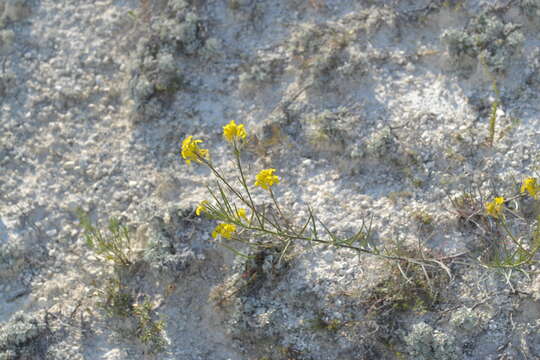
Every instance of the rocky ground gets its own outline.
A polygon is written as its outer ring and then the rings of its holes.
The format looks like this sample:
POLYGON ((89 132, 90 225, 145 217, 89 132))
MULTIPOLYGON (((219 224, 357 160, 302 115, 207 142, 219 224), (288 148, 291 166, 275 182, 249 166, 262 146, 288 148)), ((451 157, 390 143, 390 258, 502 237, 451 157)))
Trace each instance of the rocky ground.
MULTIPOLYGON (((516 266, 496 267, 504 248, 514 249, 508 232, 534 256, 535 241, 540 241, 539 202, 520 190, 523 179, 540 175, 540 0, 377 1, 373 0, 0 0, 0 359, 275 359, 540 359, 540 279, 536 255, 516 266), (215 165, 225 174, 234 174, 235 163, 221 129, 232 120, 244 124, 249 135, 242 154, 249 180, 263 168, 276 168, 281 182, 273 189, 289 220, 297 225, 309 218, 308 207, 335 233, 346 236, 370 222, 369 246, 418 259, 436 259, 429 268, 331 246, 296 242, 289 248, 235 248, 255 257, 251 261, 228 250, 210 236, 217 222, 194 214, 200 201, 211 198, 205 185, 213 185, 211 171, 199 164, 186 165, 179 153, 182 140, 188 136, 203 140, 215 165), (127 228, 131 251, 127 267, 102 257, 86 243, 80 213, 86 213, 94 226, 105 228, 111 217, 127 228), (505 222, 484 212, 486 203, 505 196, 505 222)), ((267 192, 253 188, 256 203, 270 203, 267 192)))

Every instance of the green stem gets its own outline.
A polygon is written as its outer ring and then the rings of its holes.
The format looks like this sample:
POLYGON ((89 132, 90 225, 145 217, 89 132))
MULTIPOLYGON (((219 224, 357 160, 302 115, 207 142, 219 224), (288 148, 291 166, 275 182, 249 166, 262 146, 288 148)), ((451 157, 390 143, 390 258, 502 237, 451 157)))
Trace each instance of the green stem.
POLYGON ((222 243, 217 243, 221 246, 227 249, 237 255, 243 257, 247 259, 254 259, 254 257, 250 256, 249 256, 238 251, 232 247, 224 244, 222 243))
POLYGON ((250 202, 250 206, 258 221, 259 225, 263 226, 263 223, 262 223, 258 213, 255 209, 255 206, 250 192, 244 175, 241 163, 240 156, 240 152, 237 145, 236 140, 234 142, 234 151, 236 159, 238 169, 240 174, 241 182, 248 196, 250 202))
POLYGON ((281 218, 284 220, 285 224, 286 227, 291 230, 289 224, 286 217, 284 216, 278 203, 271 187, 268 188, 272 199, 281 218))
POLYGON ((217 178, 223 182, 231 192, 232 192, 245 204, 249 207, 251 208, 252 207, 250 203, 243 197, 241 193, 240 193, 230 185, 227 181, 213 166, 210 162, 203 158, 201 158, 204 164, 208 166, 217 178))
MULTIPOLYGON (((248 195, 249 200, 246 200, 244 196, 231 185, 213 166, 210 161, 200 156, 198 156, 202 163, 208 166, 217 178, 222 181, 233 194, 256 214, 260 227, 253 226, 250 224, 244 224, 233 218, 229 221, 248 230, 258 231, 257 232, 278 237, 289 239, 289 242, 293 240, 298 240, 336 246, 340 248, 347 248, 359 252, 377 256, 391 260, 406 261, 410 263, 414 263, 418 265, 427 266, 427 262, 431 262, 440 265, 436 260, 423 259, 421 260, 398 256, 384 254, 360 247, 349 245, 343 242, 328 241, 320 239, 316 233, 311 237, 302 236, 296 232, 287 225, 287 229, 293 234, 280 231, 280 226, 273 222, 265 216, 261 218, 261 214, 257 212, 246 182, 241 165, 239 157, 239 152, 235 142, 235 153, 241 177, 241 182, 248 195), (276 231, 265 229, 263 220, 271 225, 276 231)), ((274 203, 281 217, 286 220, 279 206, 270 187, 270 193, 274 203)), ((249 257, 224 244, 220 244, 237 254, 244 257, 249 257)), ((312 217, 313 224, 315 230, 315 219, 312 217)), ((430 266, 437 266, 432 264, 430 266)))
POLYGON ((499 222, 505 231, 511 239, 514 244, 521 250, 529 255, 531 254, 525 249, 525 247, 524 249, 520 243, 514 236, 508 228, 506 224, 506 222, 504 219, 499 222))
POLYGON ((257 231, 263 233, 293 240, 310 241, 316 242, 321 244, 332 245, 342 248, 346 248, 360 252, 382 257, 387 259, 396 260, 406 261, 418 264, 425 264, 425 259, 424 261, 416 260, 416 259, 397 256, 381 254, 382 253, 376 253, 371 250, 363 248, 347 245, 344 243, 340 243, 336 244, 331 241, 322 240, 318 238, 307 237, 282 233, 265 229, 258 228, 253 226, 247 226, 243 225, 243 227, 249 230, 257 231))

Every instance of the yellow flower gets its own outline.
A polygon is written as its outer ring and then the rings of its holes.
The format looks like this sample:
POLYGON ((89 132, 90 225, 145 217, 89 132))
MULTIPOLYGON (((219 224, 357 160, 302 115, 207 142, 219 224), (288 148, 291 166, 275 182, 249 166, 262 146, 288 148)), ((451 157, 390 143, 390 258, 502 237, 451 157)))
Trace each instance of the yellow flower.
POLYGON ((207 207, 205 206, 209 203, 207 202, 209 201, 205 200, 198 205, 195 212, 197 216, 200 216, 202 212, 206 212, 207 211, 207 207))
POLYGON ((215 239, 220 234, 223 238, 230 239, 232 235, 236 230, 236 225, 232 224, 222 223, 223 224, 218 224, 214 230, 211 235, 215 239))
POLYGON ((200 148, 198 144, 203 142, 200 140, 192 140, 192 136, 188 136, 182 143, 182 150, 181 154, 183 158, 187 161, 188 166, 192 160, 201 163, 201 158, 208 158, 209 154, 208 150, 200 148))
POLYGON ((485 205, 486 210, 487 214, 497 218, 503 213, 504 205, 505 200, 504 197, 497 197, 491 202, 487 202, 485 205))
POLYGON ((537 184, 537 179, 535 178, 529 177, 524 180, 522 185, 521 188, 521 193, 523 193, 528 192, 530 196, 536 199, 538 197, 536 196, 540 194, 540 185, 537 184))
POLYGON ((223 134, 227 141, 231 142, 236 138, 244 139, 248 136, 246 132, 243 124, 236 125, 235 121, 233 119, 231 122, 223 127, 223 134))
POLYGON ((246 209, 245 208, 241 208, 237 210, 236 214, 239 218, 243 218, 247 220, 246 211, 246 209))
POLYGON ((259 186, 264 189, 267 190, 272 186, 275 184, 278 184, 280 179, 277 175, 272 175, 275 171, 275 169, 266 169, 260 171, 258 175, 257 173, 256 179, 255 186, 259 186))

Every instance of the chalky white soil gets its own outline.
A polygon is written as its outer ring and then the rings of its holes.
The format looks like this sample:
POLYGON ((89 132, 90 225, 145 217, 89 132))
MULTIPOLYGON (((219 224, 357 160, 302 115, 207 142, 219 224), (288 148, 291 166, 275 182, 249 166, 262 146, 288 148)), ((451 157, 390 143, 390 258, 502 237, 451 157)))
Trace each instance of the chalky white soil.
MULTIPOLYGON (((502 233, 485 234, 458 218, 449 199, 472 189, 487 199, 517 195, 522 178, 540 175, 540 0, 399 1, 335 0, 0 0, 0 359, 314 359, 540 359, 540 278, 535 263, 517 271, 497 271, 484 266, 490 243, 504 238, 502 233), (293 222, 306 221, 310 204, 318 218, 340 234, 349 235, 372 218, 372 241, 390 248, 399 242, 443 260, 453 276, 436 285, 440 295, 435 305, 426 308, 414 300, 405 309, 377 308, 377 296, 393 278, 405 282, 391 262, 330 247, 296 244, 284 262, 276 262, 277 254, 263 254, 267 273, 254 285, 244 281, 250 264, 219 246, 209 235, 216 223, 193 214, 196 204, 209 197, 205 185, 211 184, 212 174, 200 165, 187 166, 180 156, 180 143, 188 134, 203 140, 217 166, 232 177, 235 165, 221 128, 232 119, 244 124, 251 138, 243 154, 250 182, 262 168, 274 167, 281 179, 274 192, 293 222), (127 320, 108 316, 98 307, 99 293, 113 269, 86 246, 76 213, 79 206, 101 225, 114 215, 130 228, 138 262, 129 276, 129 287, 139 302, 146 298, 153 302, 155 319, 165 319, 166 348, 156 355, 137 339, 127 320), (491 107, 499 98, 493 147, 487 141, 491 107)), ((526 242, 535 224, 533 201, 525 199, 510 203, 512 227, 526 242)), ((253 189, 259 204, 271 201, 262 190, 253 189)))

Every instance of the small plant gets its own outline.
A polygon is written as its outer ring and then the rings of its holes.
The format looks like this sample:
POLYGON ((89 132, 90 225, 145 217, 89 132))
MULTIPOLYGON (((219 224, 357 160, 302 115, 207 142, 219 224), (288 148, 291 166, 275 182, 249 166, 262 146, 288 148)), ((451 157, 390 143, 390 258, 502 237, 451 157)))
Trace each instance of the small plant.
POLYGON ((525 37, 521 29, 521 25, 503 21, 498 16, 484 13, 472 19, 463 30, 449 29, 442 34, 442 40, 447 44, 450 57, 458 68, 463 70, 470 75, 474 71, 475 59, 486 65, 490 72, 495 73, 504 73, 508 67, 513 56, 518 56, 521 52, 525 37))
POLYGON ((104 232, 92 224, 89 215, 79 208, 78 213, 80 224, 84 232, 84 237, 89 248, 95 251, 97 255, 116 264, 128 267, 132 264, 131 255, 131 242, 128 228, 120 223, 116 218, 110 218, 107 229, 109 233, 104 232))
POLYGON ((153 321, 153 310, 152 303, 147 299, 139 304, 135 302, 135 292, 126 281, 126 275, 133 271, 133 263, 129 230, 115 218, 110 218, 106 233, 93 225, 87 213, 79 209, 78 213, 80 224, 83 230, 87 245, 101 257, 107 265, 115 264, 112 270, 113 275, 106 279, 104 284, 99 284, 97 280, 93 282, 98 300, 97 305, 105 314, 108 319, 115 318, 123 318, 136 323, 135 336, 153 353, 161 352, 165 349, 166 341, 163 335, 165 325, 163 320, 153 321))
POLYGON ((506 213, 511 211, 505 205, 510 201, 498 196, 492 201, 486 203, 486 212, 496 223, 498 227, 502 228, 503 232, 506 236, 503 238, 498 247, 500 251, 496 252, 492 261, 489 265, 494 267, 505 268, 518 268, 533 261, 535 255, 540 249, 540 233, 539 228, 540 216, 538 217, 536 227, 528 244, 524 236, 519 236, 512 232, 506 213))
POLYGON ((343 322, 337 319, 328 319, 322 314, 318 314, 314 319, 308 320, 309 327, 313 330, 333 332, 334 333, 344 326, 343 322))
POLYGON ((468 189, 460 195, 456 197, 449 197, 450 202, 459 218, 464 224, 475 226, 485 231, 489 224, 486 223, 486 219, 484 215, 484 203, 482 194, 478 190, 468 189))
MULTIPOLYGON (((358 233, 346 238, 341 238, 317 218, 312 208, 308 206, 308 217, 298 225, 290 213, 285 211, 279 203, 273 189, 280 184, 281 180, 275 168, 262 169, 256 176, 253 185, 249 185, 241 159, 241 155, 247 135, 245 127, 232 121, 223 128, 223 136, 231 145, 238 174, 234 181, 230 179, 213 165, 208 150, 201 148, 202 140, 195 140, 189 135, 182 143, 181 155, 189 166, 193 161, 207 166, 216 178, 215 187, 207 187, 213 202, 206 200, 200 203, 196 210, 197 215, 204 215, 219 222, 212 234, 213 239, 233 241, 249 247, 262 249, 273 247, 282 249, 278 263, 297 240, 313 244, 323 244, 353 250, 359 253, 363 253, 399 261, 410 261, 428 266, 440 266, 440 261, 423 258, 415 259, 397 255, 388 248, 381 248, 371 241, 371 223, 362 218, 358 233), (253 192, 259 187, 271 199, 271 206, 259 206, 254 201, 253 192)), ((220 240, 218 243, 238 255, 249 259, 253 257, 220 240)))
MULTIPOLYGON (((124 284, 121 280, 120 276, 107 279, 103 288, 98 288, 97 293, 99 299, 98 303, 98 307, 104 311, 108 317, 118 317, 122 318, 129 317, 133 310, 133 306, 134 298, 131 292, 124 284)), ((93 285, 97 287, 97 283, 93 285)))
POLYGON ((163 351, 167 343, 164 337, 164 332, 165 324, 164 320, 153 320, 153 303, 146 298, 142 303, 133 305, 133 315, 137 321, 137 329, 136 331, 138 339, 145 345, 149 347, 151 352, 156 353, 163 351))
POLYGON ((487 241, 490 246, 488 257, 483 263, 490 267, 512 269, 521 267, 532 262, 540 249, 540 215, 536 220, 535 229, 529 238, 526 234, 516 234, 512 229, 512 223, 519 220, 524 220, 516 212, 517 207, 512 205, 518 198, 529 196, 534 199, 537 206, 540 189, 535 178, 529 177, 524 180, 520 189, 520 193, 509 198, 498 196, 486 201, 472 193, 466 193, 460 197, 451 200, 454 207, 459 216, 480 230, 483 239, 487 241))
POLYGON ((104 287, 100 289, 96 283, 93 284, 98 288, 96 294, 98 298, 98 307, 103 310, 108 319, 118 318, 127 319, 130 324, 135 327, 135 331, 120 332, 125 335, 134 336, 141 341, 141 343, 149 348, 150 352, 155 353, 163 351, 167 343, 164 337, 164 332, 165 324, 164 320, 155 320, 153 315, 154 311, 152 302, 146 297, 142 303, 136 303, 133 290, 126 285, 124 280, 117 273, 117 277, 112 277, 107 279, 104 287))
MULTIPOLYGON (((396 354, 395 345, 398 339, 394 330, 401 327, 400 320, 403 316, 414 317, 436 311, 438 304, 445 299, 444 295, 448 284, 448 274, 442 266, 436 267, 427 267, 416 263, 401 261, 385 261, 382 265, 384 272, 371 290, 361 301, 366 312, 366 318, 376 323, 376 329, 373 334, 375 338, 386 346, 392 353, 396 354)), ((396 241, 396 251, 405 256, 417 258, 432 256, 427 249, 422 249, 411 246, 405 246, 396 241)))
POLYGON ((427 212, 423 210, 416 210, 418 211, 414 211, 412 215, 414 220, 416 221, 419 226, 420 229, 432 229, 434 220, 432 215, 427 212))
MULTIPOLYGON (((390 272, 387 276, 383 278, 376 288, 372 295, 373 304, 371 310, 380 313, 386 311, 413 311, 420 312, 432 309, 438 302, 445 284, 450 276, 450 270, 443 265, 437 267, 433 266, 426 266, 420 262, 395 261, 389 264, 390 272)), ((425 259, 436 257, 426 249, 404 245, 399 241, 395 241, 394 245, 395 249, 394 252, 406 258, 425 259)))

